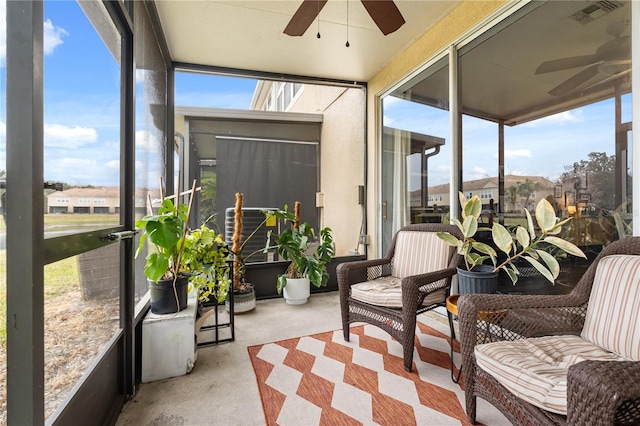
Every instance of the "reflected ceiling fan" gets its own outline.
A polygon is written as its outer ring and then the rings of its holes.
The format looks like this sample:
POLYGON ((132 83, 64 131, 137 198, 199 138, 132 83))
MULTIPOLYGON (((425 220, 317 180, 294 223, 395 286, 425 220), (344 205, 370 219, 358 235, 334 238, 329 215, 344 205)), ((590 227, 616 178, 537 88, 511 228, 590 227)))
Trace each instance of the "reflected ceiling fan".
MULTIPOLYGON (((375 23, 384 35, 388 35, 398 29, 406 22, 393 0, 360 0, 375 23)), ((327 2, 327 0, 304 0, 291 19, 284 31, 285 34, 292 36, 302 36, 319 14, 327 2)))
POLYGON ((540 74, 583 67, 587 67, 552 89, 548 93, 554 96, 563 96, 569 94, 593 78, 599 76, 603 77, 590 86, 614 79, 626 74, 630 73, 631 65, 630 53, 631 49, 630 36, 622 36, 628 25, 628 21, 610 23, 606 29, 606 33, 614 38, 597 47, 595 54, 569 57, 552 60, 544 62, 537 68, 535 74, 540 74))

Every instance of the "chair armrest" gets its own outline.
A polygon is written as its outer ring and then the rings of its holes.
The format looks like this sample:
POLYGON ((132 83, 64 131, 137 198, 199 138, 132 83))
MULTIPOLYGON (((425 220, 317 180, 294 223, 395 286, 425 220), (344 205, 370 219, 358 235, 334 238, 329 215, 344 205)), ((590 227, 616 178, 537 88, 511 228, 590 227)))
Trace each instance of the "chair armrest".
POLYGON ((379 267, 381 273, 383 266, 390 265, 390 259, 381 258, 383 259, 379 259, 365 260, 340 263, 336 269, 336 273, 339 289, 344 289, 344 291, 349 291, 350 286, 360 282, 367 281, 369 268, 379 267))
POLYGON ((466 332, 472 342, 476 335, 478 321, 486 319, 488 315, 480 315, 481 312, 499 311, 502 340, 512 340, 527 337, 537 337, 546 335, 569 334, 579 334, 583 328, 586 309, 586 301, 571 295, 509 295, 487 294, 470 294, 461 296, 458 301, 459 323, 462 337, 466 332))
MULTIPOLYGON (((404 293, 413 289, 420 292, 420 288, 447 278, 450 278, 457 273, 456 268, 449 268, 441 270, 402 278, 402 292, 404 293)), ((423 292, 428 293, 446 286, 447 285, 433 285, 435 286, 430 286, 423 290, 423 292)))
POLYGON ((570 367, 567 378, 567 425, 602 424, 640 424, 640 361, 582 361, 570 367))
POLYGON ((588 300, 581 300, 569 294, 565 295, 526 295, 504 294, 466 294, 461 296, 458 303, 459 309, 474 310, 477 312, 482 310, 505 309, 532 309, 551 308, 571 306, 581 306, 588 300), (468 307, 463 306, 468 305, 468 307))
POLYGON ((422 293, 426 295, 434 291, 450 286, 450 278, 456 274, 456 268, 449 268, 441 270, 407 277, 403 278, 401 283, 402 289, 402 293, 403 307, 408 307, 408 311, 414 311, 418 308, 419 302, 418 294, 422 293), (444 279, 449 279, 444 283, 435 284, 444 279))
POLYGON ((360 260, 349 262, 340 263, 337 267, 337 272, 343 271, 347 272, 360 269, 365 269, 370 267, 379 266, 385 265, 390 263, 390 259, 381 258, 383 259, 360 260))

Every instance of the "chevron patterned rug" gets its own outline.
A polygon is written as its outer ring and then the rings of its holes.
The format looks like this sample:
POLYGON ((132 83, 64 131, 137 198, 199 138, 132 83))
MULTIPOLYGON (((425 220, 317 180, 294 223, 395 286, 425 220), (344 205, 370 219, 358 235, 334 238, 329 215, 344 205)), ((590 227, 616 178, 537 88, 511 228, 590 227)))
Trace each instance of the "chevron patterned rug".
MULTIPOLYGON (((401 345, 379 328, 369 325, 351 326, 351 342, 345 342, 341 330, 248 347, 248 352, 256 375, 267 425, 454 425, 469 424, 464 410, 464 394, 463 379, 457 385, 451 380, 448 326, 421 314, 418 321, 413 371, 409 373, 403 370, 401 345)), ((506 425, 510 424, 496 409, 479 398, 477 421, 489 425, 506 425)), ((459 343, 454 343, 454 361, 456 366, 460 366, 459 343)))

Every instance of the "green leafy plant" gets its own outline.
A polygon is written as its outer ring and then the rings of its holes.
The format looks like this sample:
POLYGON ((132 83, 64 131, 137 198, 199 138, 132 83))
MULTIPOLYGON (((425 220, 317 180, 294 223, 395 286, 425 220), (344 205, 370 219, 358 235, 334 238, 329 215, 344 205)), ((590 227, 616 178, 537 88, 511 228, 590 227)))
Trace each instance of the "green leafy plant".
POLYGON ((174 205, 171 199, 164 199, 157 214, 146 216, 136 222, 136 227, 144 230, 136 253, 136 257, 141 253, 147 240, 155 246, 155 250, 151 251, 147 256, 144 271, 145 275, 152 281, 157 281, 161 279, 175 279, 182 270, 182 255, 189 209, 186 204, 174 205))
POLYGON ((327 286, 329 275, 325 265, 330 262, 334 253, 333 240, 329 226, 321 229, 318 235, 307 222, 299 223, 299 203, 296 201, 295 214, 291 214, 288 210, 288 206, 285 205, 283 210, 273 211, 262 211, 268 217, 272 216, 281 219, 286 223, 290 221, 292 226, 274 237, 272 231, 268 232, 265 251, 276 247, 280 258, 291 262, 285 274, 279 274, 277 281, 277 290, 280 295, 287 283, 286 278, 308 278, 311 283, 317 287, 327 286), (274 244, 270 243, 272 236, 274 244))
POLYGON ((200 302, 208 302, 212 296, 221 304, 226 299, 229 287, 231 283, 229 260, 230 251, 222 235, 209 228, 204 224, 199 228, 188 231, 184 241, 183 263, 190 272, 189 282, 198 292, 200 302))
MULTIPOLYGON (((247 243, 258 233, 258 231, 270 221, 272 216, 282 217, 280 212, 273 212, 274 214, 269 216, 265 215, 265 219, 253 229, 253 231, 243 240, 242 236, 243 224, 242 215, 243 193, 236 193, 236 202, 234 212, 234 232, 232 238, 232 243, 231 252, 233 255, 233 283, 234 291, 242 293, 253 288, 251 284, 247 283, 245 278, 246 270, 246 262, 253 256, 258 253, 265 251, 264 249, 259 249, 245 255, 242 254, 247 243)), ((264 214, 266 211, 260 211, 264 214)))
POLYGON ((464 236, 461 240, 446 232, 438 232, 437 236, 449 245, 457 248, 457 252, 463 256, 467 270, 471 271, 474 266, 482 264, 490 260, 494 267, 494 272, 503 269, 515 285, 518 279, 519 271, 513 262, 518 259, 524 259, 538 271, 548 280, 553 283, 560 271, 560 266, 555 257, 548 252, 549 248, 555 247, 571 255, 586 258, 585 254, 577 246, 557 236, 562 231, 562 226, 569 222, 571 218, 560 221, 556 216, 555 211, 549 202, 545 199, 540 200, 536 206, 535 215, 541 234, 537 236, 531 213, 526 208, 527 230, 522 226, 517 226, 513 235, 504 226, 495 222, 491 228, 480 228, 478 222, 482 208, 482 203, 477 195, 468 200, 460 191, 459 198, 462 209, 462 221, 453 218, 453 223, 459 228, 464 236), (496 251, 491 245, 478 241, 474 237, 478 231, 491 231, 492 242, 500 251, 506 255, 506 259, 498 263, 498 256, 496 251))

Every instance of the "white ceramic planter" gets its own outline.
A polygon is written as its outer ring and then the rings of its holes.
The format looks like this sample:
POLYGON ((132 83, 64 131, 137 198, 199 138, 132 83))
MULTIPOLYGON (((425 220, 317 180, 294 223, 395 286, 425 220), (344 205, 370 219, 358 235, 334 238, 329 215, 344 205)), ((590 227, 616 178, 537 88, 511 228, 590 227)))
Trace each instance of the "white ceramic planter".
POLYGON ((283 290, 283 295, 285 299, 287 304, 295 305, 306 304, 310 294, 310 283, 309 279, 305 278, 300 278, 298 279, 287 279, 287 283, 283 290))
MULTIPOLYGON (((252 311, 256 306, 256 301, 255 290, 253 286, 252 286, 250 291, 245 292, 241 293, 234 293, 234 315, 239 314, 243 314, 252 311)), ((228 297, 225 301, 225 307, 227 312, 231 311, 230 310, 229 301, 228 297)))

